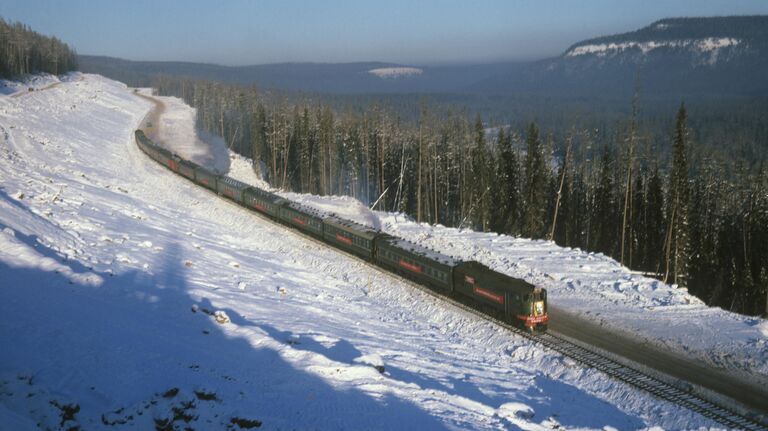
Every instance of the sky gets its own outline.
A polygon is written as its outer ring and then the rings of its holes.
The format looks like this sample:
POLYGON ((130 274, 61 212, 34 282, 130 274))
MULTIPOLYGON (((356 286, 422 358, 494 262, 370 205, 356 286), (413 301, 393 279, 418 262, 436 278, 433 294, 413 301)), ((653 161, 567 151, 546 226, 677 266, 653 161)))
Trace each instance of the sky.
POLYGON ((379 61, 417 65, 530 60, 559 55, 570 45, 583 39, 635 30, 666 17, 768 14, 768 0, 471 0, 460 1, 444 0, 304 0, 4 0, 0 5, 0 16, 7 21, 21 21, 40 33, 56 36, 71 45, 81 54, 113 56, 132 60, 194 61, 230 65, 262 64, 284 62, 334 62, 379 61))

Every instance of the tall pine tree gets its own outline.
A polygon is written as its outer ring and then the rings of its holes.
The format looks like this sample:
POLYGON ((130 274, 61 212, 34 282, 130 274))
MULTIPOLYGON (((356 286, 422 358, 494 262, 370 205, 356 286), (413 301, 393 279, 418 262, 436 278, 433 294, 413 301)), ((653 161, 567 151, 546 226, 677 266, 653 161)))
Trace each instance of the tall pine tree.
POLYGON ((689 274, 689 265, 691 253, 689 225, 689 179, 687 157, 688 136, 687 123, 687 113, 682 103, 677 113, 673 147, 673 159, 670 174, 670 183, 668 191, 668 218, 667 235, 665 247, 665 282, 671 282, 680 286, 686 286, 689 274))
POLYGON ((545 235, 546 215, 547 202, 545 194, 548 182, 548 175, 538 128, 535 123, 531 123, 527 129, 526 143, 527 151, 525 159, 525 172, 524 191, 525 195, 523 225, 523 234, 532 238, 541 238, 545 235))

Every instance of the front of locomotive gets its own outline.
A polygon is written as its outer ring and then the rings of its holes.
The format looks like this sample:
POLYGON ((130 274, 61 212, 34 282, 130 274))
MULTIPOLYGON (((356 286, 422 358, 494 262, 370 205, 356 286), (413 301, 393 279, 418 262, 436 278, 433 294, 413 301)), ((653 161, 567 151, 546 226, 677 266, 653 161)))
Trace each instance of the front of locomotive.
POLYGON ((532 291, 524 296, 521 309, 525 312, 520 314, 517 317, 524 327, 534 332, 546 332, 548 322, 547 301, 547 294, 545 289, 536 286, 532 291))

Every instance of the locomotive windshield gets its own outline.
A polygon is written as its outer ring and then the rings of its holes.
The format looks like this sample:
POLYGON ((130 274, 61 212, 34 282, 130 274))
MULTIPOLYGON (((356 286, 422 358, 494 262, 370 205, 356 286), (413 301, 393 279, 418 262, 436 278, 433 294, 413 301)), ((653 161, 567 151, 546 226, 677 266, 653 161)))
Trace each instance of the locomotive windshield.
POLYGON ((546 291, 538 288, 534 290, 533 297, 532 311, 534 316, 543 316, 546 312, 545 307, 546 295, 546 291))

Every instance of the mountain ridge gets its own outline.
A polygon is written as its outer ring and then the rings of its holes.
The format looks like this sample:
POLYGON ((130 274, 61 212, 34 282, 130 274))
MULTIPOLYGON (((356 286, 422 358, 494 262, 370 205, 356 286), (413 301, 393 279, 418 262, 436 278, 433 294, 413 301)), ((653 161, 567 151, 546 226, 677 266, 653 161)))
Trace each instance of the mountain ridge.
POLYGON ((287 90, 337 94, 370 94, 447 93, 489 95, 526 95, 624 98, 632 94, 637 84, 646 96, 666 97, 727 95, 744 96, 768 96, 768 77, 760 71, 768 69, 768 15, 749 16, 664 18, 634 31, 586 39, 571 45, 559 56, 531 62, 513 62, 480 64, 432 66, 371 61, 342 63, 282 63, 241 66, 227 66, 203 63, 134 61, 105 57, 80 55, 82 71, 97 73, 137 86, 148 86, 154 75, 175 75, 287 90), (379 69, 418 69, 422 71, 390 79, 384 74, 370 72, 379 69))

